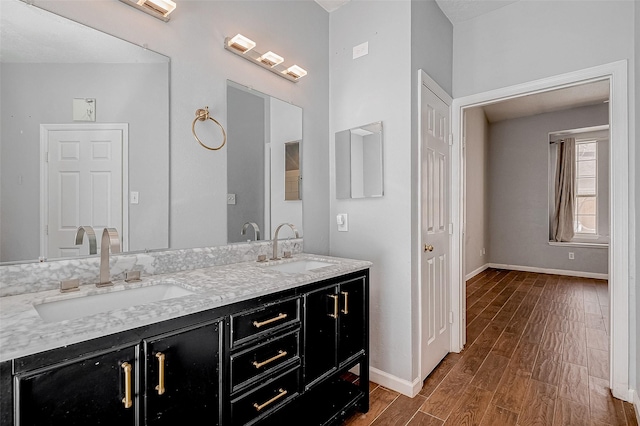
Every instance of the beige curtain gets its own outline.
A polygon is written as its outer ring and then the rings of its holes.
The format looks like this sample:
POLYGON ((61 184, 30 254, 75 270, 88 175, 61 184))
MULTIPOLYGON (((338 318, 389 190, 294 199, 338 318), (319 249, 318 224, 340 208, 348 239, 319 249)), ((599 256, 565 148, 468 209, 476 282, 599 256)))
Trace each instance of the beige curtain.
POLYGON ((558 143, 555 187, 555 210, 553 224, 553 236, 555 242, 571 241, 574 236, 574 208, 576 185, 575 186, 576 149, 575 138, 567 138, 558 143))

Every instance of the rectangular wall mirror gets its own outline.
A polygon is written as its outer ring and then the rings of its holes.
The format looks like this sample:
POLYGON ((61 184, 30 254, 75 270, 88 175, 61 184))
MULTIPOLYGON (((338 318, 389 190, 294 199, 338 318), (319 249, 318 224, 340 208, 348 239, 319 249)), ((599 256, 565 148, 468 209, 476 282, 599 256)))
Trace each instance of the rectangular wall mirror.
MULTIPOLYGON (((282 222, 293 223, 303 236, 301 189, 299 183, 301 175, 302 129, 302 108, 232 81, 227 81, 227 133, 228 137, 227 158, 227 237, 228 243, 242 242, 256 239, 257 233, 250 229, 243 233, 244 224, 249 223, 253 229, 259 230, 261 239, 271 239, 276 227, 282 222)), ((285 234, 280 234, 281 238, 286 238, 285 234)))
POLYGON ((383 145, 382 122, 375 122, 370 124, 341 131, 336 133, 335 138, 336 191, 336 198, 341 199, 379 197, 383 196, 383 145))

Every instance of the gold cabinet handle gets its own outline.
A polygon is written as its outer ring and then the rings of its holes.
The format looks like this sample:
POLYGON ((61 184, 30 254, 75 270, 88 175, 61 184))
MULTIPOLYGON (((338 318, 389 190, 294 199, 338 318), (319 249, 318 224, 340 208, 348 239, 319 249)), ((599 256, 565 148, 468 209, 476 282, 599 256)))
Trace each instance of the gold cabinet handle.
POLYGON ((434 248, 432 245, 429 245, 425 244, 424 247, 424 251, 427 252, 432 252, 434 248))
POLYGON ((344 297, 344 309, 341 310, 342 313, 346 315, 348 314, 348 292, 344 291, 341 292, 341 293, 344 297))
POLYGON ((334 303, 334 312, 333 314, 329 314, 329 316, 335 319, 339 318, 338 317, 338 309, 339 300, 338 295, 329 295, 329 297, 333 299, 334 303))
POLYGON ((256 369, 258 369, 278 359, 286 356, 288 352, 281 350, 279 350, 277 355, 273 356, 273 357, 261 362, 253 361, 252 363, 256 369))
POLYGON ((125 362, 120 365, 124 372, 125 384, 125 396, 122 400, 123 405, 124 403, 124 408, 128 408, 132 407, 132 398, 131 394, 132 388, 132 382, 131 378, 132 366, 127 362, 125 362))
POLYGON ((287 318, 288 315, 285 313, 280 313, 275 317, 261 322, 255 321, 253 323, 254 327, 259 328, 265 325, 287 318))
POLYGON ((283 397, 288 393, 285 389, 279 388, 278 390, 279 394, 275 396, 262 404, 254 403, 253 405, 256 410, 256 411, 260 411, 274 402, 283 397))
POLYGON ((165 393, 165 354, 159 352, 155 355, 158 360, 159 368, 159 384, 155 388, 160 396, 165 393))

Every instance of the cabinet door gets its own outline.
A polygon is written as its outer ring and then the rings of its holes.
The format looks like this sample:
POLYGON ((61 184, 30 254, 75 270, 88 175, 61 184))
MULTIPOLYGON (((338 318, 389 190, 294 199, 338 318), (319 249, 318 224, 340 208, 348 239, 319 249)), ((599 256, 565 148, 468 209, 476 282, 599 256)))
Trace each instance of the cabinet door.
POLYGON ((17 375, 15 380, 17 400, 16 425, 76 425, 80 426, 93 425, 135 425, 135 418, 134 381, 136 350, 134 346, 86 357, 81 359, 55 365, 24 374, 17 375), (125 407, 125 391, 132 398, 132 405, 125 407))
POLYGON ((304 382, 307 386, 323 375, 337 368, 337 323, 339 315, 339 298, 336 285, 309 293, 305 297, 305 309, 304 332, 305 347, 304 356, 304 382))
POLYGON ((215 321, 199 327, 163 335, 144 341, 145 365, 145 425, 207 424, 212 425, 219 425, 219 373, 218 364, 220 341, 219 322, 215 321))
POLYGON ((339 332, 338 355, 340 363, 344 362, 356 355, 364 352, 365 346, 365 337, 368 330, 365 329, 365 282, 363 277, 355 280, 347 282, 341 284, 339 289, 340 307, 339 332))

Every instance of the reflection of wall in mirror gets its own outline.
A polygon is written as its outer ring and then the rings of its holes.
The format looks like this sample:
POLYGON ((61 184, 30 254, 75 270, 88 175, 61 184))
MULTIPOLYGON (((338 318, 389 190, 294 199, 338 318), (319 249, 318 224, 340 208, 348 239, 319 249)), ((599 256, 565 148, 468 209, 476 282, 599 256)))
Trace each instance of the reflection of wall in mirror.
POLYGON ((130 157, 129 179, 130 189, 140 192, 140 203, 130 208, 130 250, 168 247, 168 92, 169 66, 167 62, 152 64, 58 64, 1 63, 1 148, 2 215, 0 219, 2 254, 2 261, 31 260, 39 258, 40 206, 39 187, 39 140, 40 124, 72 123, 71 99, 79 97, 96 98, 101 105, 100 122, 126 122, 130 124, 130 157))
POLYGON ((227 147, 227 193, 236 195, 234 204, 227 204, 227 241, 231 243, 244 241, 254 238, 250 231, 248 235, 240 235, 244 222, 253 222, 257 224, 262 234, 266 239, 265 218, 264 151, 266 134, 265 123, 265 99, 228 85, 227 90, 227 127, 229 143, 227 147))
POLYGON ((302 237, 302 200, 286 201, 285 196, 285 143, 302 140, 302 109, 296 106, 278 99, 271 98, 270 107, 270 123, 271 169, 271 228, 272 232, 280 223, 286 222, 294 224, 302 237))

